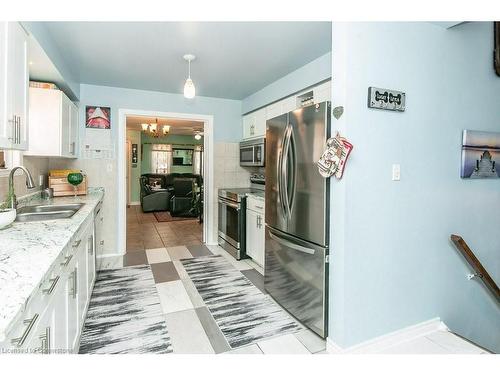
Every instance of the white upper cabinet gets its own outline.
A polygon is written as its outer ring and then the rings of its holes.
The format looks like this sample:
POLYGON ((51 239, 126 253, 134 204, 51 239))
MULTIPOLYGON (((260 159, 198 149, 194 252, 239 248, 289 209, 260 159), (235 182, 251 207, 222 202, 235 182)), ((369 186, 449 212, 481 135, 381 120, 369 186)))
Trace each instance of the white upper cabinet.
POLYGON ((314 103, 319 103, 332 100, 331 99, 331 81, 328 81, 324 83, 317 86, 313 88, 313 97, 314 103))
POLYGON ((307 102, 321 103, 322 102, 331 100, 331 81, 325 82, 298 94, 289 96, 266 107, 243 116, 243 139, 247 139, 257 137, 265 137, 266 129, 266 121, 273 118, 292 111, 300 107, 302 98, 300 96, 308 95, 307 99, 311 98, 313 100, 307 102))
POLYGON ((0 148, 22 150, 26 150, 28 146, 28 90, 29 82, 28 59, 28 37, 25 31, 18 22, 0 22, 0 48, 2 52, 0 56, 0 96, 2 99, 0 102, 0 148))
POLYGON ((76 157, 76 147, 78 139, 78 108, 61 90, 56 90, 37 88, 29 88, 29 108, 30 124, 29 129, 30 141, 29 150, 24 154, 29 155, 74 158, 76 157))
POLYGON ((266 128, 266 107, 257 111, 251 113, 247 115, 243 116, 243 139, 259 137, 265 136, 266 128))

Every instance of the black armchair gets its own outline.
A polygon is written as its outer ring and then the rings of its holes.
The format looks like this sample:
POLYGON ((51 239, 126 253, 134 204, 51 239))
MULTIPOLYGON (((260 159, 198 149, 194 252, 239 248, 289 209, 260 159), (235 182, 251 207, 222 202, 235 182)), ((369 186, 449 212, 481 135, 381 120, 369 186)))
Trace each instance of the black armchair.
POLYGON ((193 190, 193 186, 194 178, 175 178, 173 181, 173 190, 170 205, 170 212, 172 216, 197 216, 193 209, 193 199, 194 195, 193 190))
POLYGON ((140 176, 140 183, 141 191, 140 195, 141 201, 141 205, 143 212, 164 211, 168 211, 170 207, 171 192, 167 190, 162 190, 156 191, 151 189, 149 185, 149 179, 145 176, 140 176))

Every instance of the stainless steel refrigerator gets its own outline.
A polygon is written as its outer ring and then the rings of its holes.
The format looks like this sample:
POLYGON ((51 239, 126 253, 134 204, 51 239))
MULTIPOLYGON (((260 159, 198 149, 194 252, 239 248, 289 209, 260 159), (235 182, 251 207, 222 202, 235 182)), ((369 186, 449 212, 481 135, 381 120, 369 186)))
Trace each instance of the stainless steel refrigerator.
POLYGON ((266 194, 265 277, 265 288, 274 299, 306 326, 322 337, 327 335, 329 227, 329 180, 324 178, 319 174, 316 164, 324 151, 330 132, 330 102, 314 104, 274 118, 267 121, 266 140, 266 194))

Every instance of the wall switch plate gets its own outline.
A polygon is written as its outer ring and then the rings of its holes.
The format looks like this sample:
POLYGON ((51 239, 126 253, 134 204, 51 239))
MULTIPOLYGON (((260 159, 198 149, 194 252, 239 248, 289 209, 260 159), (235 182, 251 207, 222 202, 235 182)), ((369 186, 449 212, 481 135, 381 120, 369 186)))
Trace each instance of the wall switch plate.
POLYGON ((400 181, 400 176, 401 178, 400 171, 400 164, 393 164, 392 167, 392 180, 395 181, 400 181))
POLYGON ((108 163, 107 166, 107 172, 110 173, 113 171, 113 165, 110 163, 108 163))
POLYGON ((405 111, 405 100, 406 96, 404 92, 393 90, 381 88, 373 87, 368 87, 368 107, 371 108, 388 110, 401 112, 405 111))

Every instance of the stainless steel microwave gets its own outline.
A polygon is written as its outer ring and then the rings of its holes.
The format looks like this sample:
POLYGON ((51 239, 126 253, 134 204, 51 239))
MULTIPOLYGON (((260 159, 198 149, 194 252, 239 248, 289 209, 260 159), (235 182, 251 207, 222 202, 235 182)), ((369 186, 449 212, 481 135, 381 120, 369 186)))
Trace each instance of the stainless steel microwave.
POLYGON ((260 167, 265 166, 265 138, 264 137, 240 142, 240 166, 255 166, 260 167))

